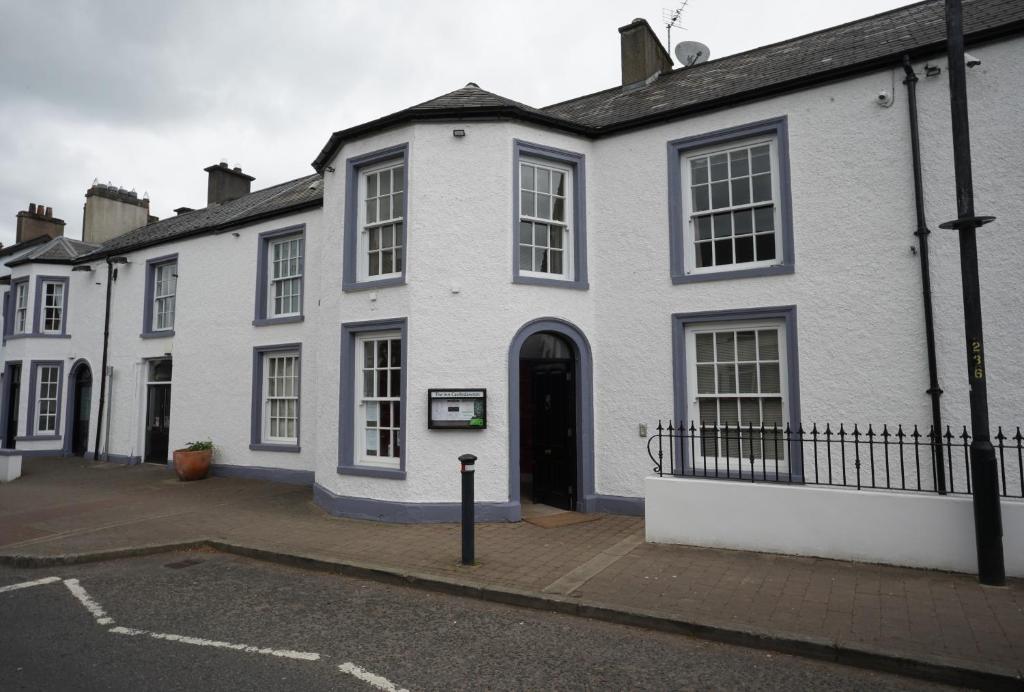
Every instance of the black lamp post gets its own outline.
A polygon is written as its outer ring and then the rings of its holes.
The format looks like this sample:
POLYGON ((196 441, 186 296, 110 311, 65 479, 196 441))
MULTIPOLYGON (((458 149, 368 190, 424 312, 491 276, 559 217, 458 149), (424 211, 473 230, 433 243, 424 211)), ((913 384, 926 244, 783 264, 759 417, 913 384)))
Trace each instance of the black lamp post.
POLYGON ((973 502, 979 581, 987 585, 1004 585, 1005 579, 1001 514, 995 451, 991 442, 987 393, 987 373, 985 360, 976 235, 977 228, 994 220, 993 216, 977 216, 974 207, 961 4, 960 0, 946 0, 947 41, 949 64, 949 83, 958 215, 956 220, 940 224, 940 228, 958 230, 960 249, 972 435, 970 450, 970 470, 973 489, 973 502))

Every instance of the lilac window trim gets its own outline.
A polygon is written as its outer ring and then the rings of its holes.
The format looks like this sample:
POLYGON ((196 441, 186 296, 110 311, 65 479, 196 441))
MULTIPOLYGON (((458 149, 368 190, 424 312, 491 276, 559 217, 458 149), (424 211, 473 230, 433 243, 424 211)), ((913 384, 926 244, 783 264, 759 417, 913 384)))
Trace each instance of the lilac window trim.
POLYGON ((283 228, 268 231, 258 234, 258 259, 255 295, 255 307, 253 325, 260 326, 300 322, 304 320, 304 309, 306 266, 305 224, 297 224, 283 228), (268 271, 269 249, 271 242, 287 236, 298 236, 303 240, 302 261, 302 275, 300 279, 300 310, 298 315, 294 315, 279 317, 268 317, 269 275, 268 271))
POLYGON ((748 277, 792 274, 795 270, 795 247, 793 234, 792 201, 788 139, 788 117, 775 118, 724 129, 668 142, 668 178, 670 273, 673 284, 678 284, 748 277), (685 254, 692 251, 685 241, 686 211, 687 206, 683 195, 681 163, 684 156, 691 151, 719 144, 726 145, 731 142, 768 134, 775 136, 778 162, 780 221, 779 231, 782 242, 782 255, 780 264, 765 267, 735 268, 704 273, 686 274, 685 254))
POLYGON ((404 480, 406 476, 407 451, 406 444, 407 420, 407 383, 409 358, 408 353, 408 320, 403 318, 342 323, 341 327, 341 351, 340 368, 338 465, 337 472, 341 475, 351 475, 404 480), (354 438, 355 388, 354 375, 356 358, 355 345, 357 337, 362 334, 383 331, 399 331, 402 348, 402 370, 400 391, 401 411, 400 453, 399 468, 395 469, 369 467, 357 465, 354 458, 354 438))
POLYGON ((587 269, 586 185, 585 156, 578 153, 515 139, 513 154, 513 204, 512 243, 513 283, 536 285, 585 290, 589 288, 587 269), (569 280, 521 275, 519 263, 520 179, 520 161, 522 157, 537 159, 568 167, 572 170, 573 188, 571 192, 573 219, 573 256, 569 260, 573 262, 574 280, 569 280))
POLYGON ((26 431, 32 431, 25 436, 16 438, 18 440, 55 440, 61 438, 61 407, 63 396, 63 373, 64 365, 63 361, 51 360, 33 360, 30 364, 30 371, 26 427, 26 431), (40 367, 51 366, 57 367, 57 394, 55 418, 55 432, 42 434, 36 433, 36 427, 38 423, 36 415, 36 393, 38 381, 38 372, 40 367))
POLYGON ((71 338, 67 333, 67 328, 69 297, 69 277, 63 276, 57 276, 37 275, 35 288, 32 323, 32 336, 37 337, 60 338, 71 338), (58 283, 63 285, 63 299, 61 319, 61 333, 43 333, 43 287, 45 283, 58 283))
POLYGON ((7 313, 5 313, 6 328, 5 335, 6 338, 22 338, 31 335, 32 324, 30 315, 26 305, 26 323, 24 332, 14 332, 16 320, 16 301, 17 287, 22 284, 26 285, 26 300, 28 300, 28 294, 30 277, 23 277, 18 279, 12 280, 8 293, 9 299, 5 306, 9 312, 9 318, 7 318, 7 313))
MULTIPOLYGON (((143 313, 143 325, 140 339, 173 337, 175 333, 174 329, 155 331, 152 328, 154 294, 155 290, 155 271, 158 266, 173 263, 178 264, 178 256, 176 253, 150 259, 146 261, 145 289, 144 294, 145 299, 143 313)), ((175 296, 175 322, 177 319, 177 298, 178 292, 176 287, 175 296)))
POLYGON ((381 288, 405 284, 409 257, 408 239, 409 233, 408 203, 409 197, 409 143, 404 143, 347 159, 345 167, 346 172, 342 261, 342 290, 348 292, 381 288), (359 184, 361 173, 367 167, 394 159, 401 159, 403 164, 403 210, 402 237, 403 259, 401 275, 380 279, 359 280, 357 261, 359 260, 359 239, 361 231, 358 221, 359 197, 359 184))
POLYGON ((251 435, 249 449, 256 451, 270 451, 296 453, 301 452, 302 374, 302 343, 279 344, 253 347, 253 367, 251 413, 251 435), (263 442, 263 405, 264 401, 263 382, 263 370, 264 358, 268 353, 294 352, 298 354, 298 397, 296 417, 296 444, 263 442))
MULTIPOLYGON (((775 306, 672 314, 673 381, 674 409, 675 420, 682 421, 684 426, 689 425, 689 404, 687 390, 687 359, 685 333, 686 327, 719 322, 735 322, 777 319, 782 321, 786 341, 788 402, 786 406, 787 424, 800 425, 801 419, 797 317, 797 305, 775 306)), ((790 465, 793 483, 803 480, 803 466, 802 449, 797 444, 791 451, 790 465)), ((686 445, 678 445, 672 463, 674 469, 689 468, 689 451, 686 445)))

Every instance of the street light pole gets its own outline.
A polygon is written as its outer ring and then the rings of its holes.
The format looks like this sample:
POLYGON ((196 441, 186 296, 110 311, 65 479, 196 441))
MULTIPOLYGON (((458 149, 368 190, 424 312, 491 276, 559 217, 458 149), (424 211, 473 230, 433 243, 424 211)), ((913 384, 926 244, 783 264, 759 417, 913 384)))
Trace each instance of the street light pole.
POLYGON ((988 585, 1004 585, 1005 581, 1001 513, 995 451, 991 442, 987 393, 987 374, 985 361, 976 233, 978 227, 994 220, 992 216, 976 216, 974 207, 961 4, 960 0, 945 0, 949 65, 948 69, 958 216, 956 220, 941 224, 939 228, 958 229, 960 250, 972 436, 970 448, 970 471, 973 488, 973 501, 979 582, 988 585))

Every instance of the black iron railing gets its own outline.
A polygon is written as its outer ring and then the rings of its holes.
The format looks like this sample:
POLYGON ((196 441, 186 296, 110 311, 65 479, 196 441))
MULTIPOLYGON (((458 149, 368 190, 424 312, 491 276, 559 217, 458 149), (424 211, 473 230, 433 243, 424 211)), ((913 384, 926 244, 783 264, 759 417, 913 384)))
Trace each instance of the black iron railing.
MULTIPOLYGON (((965 426, 958 435, 947 425, 945 432, 937 435, 931 427, 924 433, 917 427, 861 426, 801 425, 795 431, 788 425, 780 427, 667 423, 659 421, 656 433, 648 439, 648 450, 656 474, 703 478, 743 480, 753 482, 792 483, 854 488, 923 492, 939 492, 937 478, 942 467, 947 492, 954 494, 971 494, 970 453, 971 436, 965 426)), ((997 461, 1001 497, 1024 498, 1024 437, 1019 426, 1014 434, 1007 434, 1000 426, 993 438, 997 461)))

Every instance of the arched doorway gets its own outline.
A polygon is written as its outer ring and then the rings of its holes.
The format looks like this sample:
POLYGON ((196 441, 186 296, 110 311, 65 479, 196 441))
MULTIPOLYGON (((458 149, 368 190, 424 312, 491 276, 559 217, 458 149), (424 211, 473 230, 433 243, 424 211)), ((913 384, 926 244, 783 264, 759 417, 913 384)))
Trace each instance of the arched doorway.
POLYGON ((66 431, 65 450, 76 456, 85 456, 88 449, 89 427, 91 412, 92 390, 92 378, 91 369, 86 361, 79 361, 72 368, 69 374, 69 409, 68 424, 66 431))
POLYGON ((562 320, 549 318, 532 321, 519 330, 511 344, 509 356, 510 496, 513 501, 534 502, 570 510, 585 510, 594 493, 592 364, 589 344, 578 328, 562 320))

